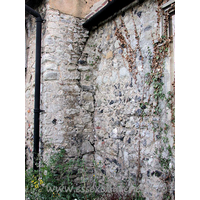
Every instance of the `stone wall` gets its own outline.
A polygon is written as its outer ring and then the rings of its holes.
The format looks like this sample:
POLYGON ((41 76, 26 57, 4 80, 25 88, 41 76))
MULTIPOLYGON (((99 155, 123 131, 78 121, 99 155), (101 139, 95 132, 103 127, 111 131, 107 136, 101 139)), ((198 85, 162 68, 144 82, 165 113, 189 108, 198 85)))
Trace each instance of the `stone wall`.
MULTIPOLYGON (((159 133, 153 131, 155 127, 162 127, 166 123, 170 123, 170 114, 165 102, 161 102, 161 107, 164 113, 160 116, 154 114, 152 109, 146 108, 145 103, 156 105, 156 101, 153 97, 153 87, 148 88, 145 75, 150 72, 149 58, 148 53, 148 46, 153 52, 153 40, 157 38, 159 33, 157 25, 157 12, 158 7, 156 1, 145 1, 142 5, 138 5, 128 10, 95 30, 91 32, 85 48, 83 52, 83 57, 78 61, 84 64, 78 66, 81 71, 81 84, 94 89, 93 95, 94 99, 90 99, 92 105, 94 101, 94 112, 93 116, 95 140, 95 162, 101 161, 104 170, 96 174, 103 176, 105 173, 110 179, 110 184, 122 182, 120 181, 125 179, 130 188, 139 181, 141 190, 147 199, 162 199, 162 195, 165 190, 166 186, 160 178, 162 171, 158 158, 155 155, 155 149, 160 146, 159 133), (130 72, 130 66, 134 69, 130 72)), ((169 132, 169 139, 171 147, 173 146, 172 132, 169 132)), ((169 78, 169 72, 166 67, 165 76, 169 78)), ((166 58, 166 66, 169 65, 169 58, 166 58)), ((167 78, 165 78, 165 85, 169 84, 167 78)), ((166 87, 164 92, 167 93, 166 87)))
POLYGON ((78 67, 78 60, 80 59, 86 41, 89 36, 87 31, 82 28, 83 21, 75 17, 59 13, 59 11, 49 9, 46 17, 47 21, 46 28, 46 33, 44 37, 44 53, 42 57, 42 63, 43 67, 42 74, 42 103, 41 101, 42 109, 46 111, 41 117, 41 129, 42 147, 47 150, 49 146, 55 148, 60 147, 65 148, 67 155, 71 158, 76 158, 80 156, 86 160, 88 158, 92 163, 94 150, 94 139, 92 118, 91 113, 94 109, 94 105, 89 102, 92 97, 90 94, 86 94, 83 92, 89 88, 80 85, 81 73, 78 67), (87 156, 91 153, 90 160, 87 156))
MULTIPOLYGON (((91 121, 87 114, 86 116, 81 106, 81 100, 80 73, 77 69, 77 62, 81 55, 83 48, 88 37, 88 31, 82 29, 82 25, 83 21, 72 16, 63 14, 56 10, 51 9, 48 3, 45 8, 45 18, 46 22, 42 24, 43 29, 42 38, 41 79, 41 109, 46 111, 40 114, 40 152, 42 156, 45 149, 49 149, 49 147, 64 147, 71 157, 77 156, 76 144, 77 145, 81 146, 82 152, 85 155, 85 148, 93 148, 90 143, 84 143, 84 137, 88 137, 88 132, 91 127, 91 121), (79 135, 86 130, 87 136, 79 135)), ((28 41, 28 58, 26 77, 26 128, 26 141, 27 165, 32 166, 33 139, 34 93, 35 69, 35 21, 31 16, 27 19, 28 41)))
MULTIPOLYGON (((146 199, 161 199, 167 185, 161 179, 164 174, 154 150, 160 146, 159 131, 154 131, 154 128, 163 127, 165 123, 169 123, 171 117, 170 112, 165 103, 161 101, 162 115, 155 115, 152 109, 144 104, 155 106, 156 102, 153 96, 154 89, 145 84, 146 74, 150 71, 148 51, 148 46, 153 52, 153 40, 159 36, 157 21, 158 17, 157 12, 158 7, 156 1, 147 0, 141 5, 137 4, 91 32, 90 33, 82 27, 84 20, 63 13, 51 8, 47 3, 43 11, 46 21, 43 25, 42 44, 41 108, 46 111, 40 115, 40 156, 59 147, 65 148, 67 157, 74 158, 80 157, 87 161, 92 170, 92 160, 102 163, 100 171, 95 172, 102 182, 104 174, 108 177, 108 181, 116 186, 123 179, 131 190, 134 185, 138 185, 146 199)), ((33 20, 27 20, 28 38, 28 64, 26 78, 26 131, 27 163, 31 166, 33 142, 33 117, 35 49, 35 26, 33 20)), ((169 143, 173 147, 173 133, 169 132, 169 143)), ((165 75, 169 78, 169 72, 166 66, 165 75)), ((170 57, 164 62, 169 65, 170 57)), ((164 93, 168 92, 166 87, 164 93)), ((174 165, 173 160, 170 166, 174 165)))

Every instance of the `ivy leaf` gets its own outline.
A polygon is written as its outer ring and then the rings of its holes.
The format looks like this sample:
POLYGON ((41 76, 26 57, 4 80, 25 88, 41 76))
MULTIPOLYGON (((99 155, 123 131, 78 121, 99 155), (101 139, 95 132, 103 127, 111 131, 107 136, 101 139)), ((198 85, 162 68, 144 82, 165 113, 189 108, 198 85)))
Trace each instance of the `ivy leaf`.
POLYGON ((164 35, 162 35, 161 38, 164 39, 167 37, 164 35))

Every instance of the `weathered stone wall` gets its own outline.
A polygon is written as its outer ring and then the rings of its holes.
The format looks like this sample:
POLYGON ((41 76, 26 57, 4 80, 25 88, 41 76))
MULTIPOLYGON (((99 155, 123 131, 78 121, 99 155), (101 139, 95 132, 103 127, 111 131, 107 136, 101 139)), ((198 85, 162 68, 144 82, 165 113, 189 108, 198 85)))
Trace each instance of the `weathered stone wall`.
MULTIPOLYGON (((63 14, 56 10, 51 9, 48 3, 45 8, 46 12, 45 18, 46 22, 42 24, 43 29, 42 40, 41 76, 41 109, 46 111, 40 114, 40 149, 41 155, 43 155, 43 151, 53 147, 61 147, 65 148, 70 157, 78 156, 80 153, 85 154, 87 150, 93 151, 93 146, 89 143, 84 143, 84 139, 90 135, 92 136, 92 123, 89 116, 84 114, 84 111, 81 106, 81 88, 79 83, 80 77, 80 73, 77 69, 77 63, 82 51, 88 36, 88 31, 83 29, 81 20, 72 16, 63 14), (83 133, 85 129, 85 136, 83 133)), ((32 164, 33 138, 33 126, 34 106, 35 58, 35 23, 33 17, 28 17, 31 19, 27 20, 28 40, 28 58, 26 77, 26 128, 26 143, 27 163, 30 167, 32 164)))
MULTIPOLYGON (((153 39, 157 38, 159 33, 157 23, 158 16, 156 12, 158 8, 156 1, 147 0, 141 5, 137 5, 127 10, 90 33, 82 28, 83 20, 60 12, 50 7, 48 3, 41 10, 44 14, 46 22, 43 24, 42 45, 41 109, 46 111, 40 115, 40 156, 60 146, 64 148, 68 157, 72 158, 81 157, 88 162, 88 166, 92 167, 92 161, 101 162, 101 170, 94 171, 99 178, 106 175, 110 183, 116 185, 124 180, 130 189, 133 189, 133 184, 138 185, 144 195, 148 199, 161 199, 166 189, 166 185, 160 178, 166 174, 161 172, 161 165, 154 151, 160 146, 159 131, 153 131, 158 127, 162 127, 171 120, 170 112, 165 103, 161 101, 162 115, 154 115, 154 109, 144 104, 155 106, 156 102, 153 96, 154 89, 146 84, 146 73, 150 72, 148 46, 153 52, 153 39)), ((26 77, 26 131, 27 163, 31 166, 33 142, 34 77, 35 57, 35 25, 32 19, 27 20, 28 40, 28 59, 26 77)), ((166 66, 165 75, 165 81, 168 86, 167 78, 170 74, 166 66)), ((173 135, 170 131, 169 136, 170 145, 173 146, 173 135)), ((171 61, 168 57, 165 62, 167 67, 171 61)), ((168 93, 167 85, 164 92, 168 93)), ((163 152, 167 157, 167 152, 163 152)), ((173 161, 170 166, 174 165, 173 161)))
POLYGON ((52 147, 61 147, 65 148, 67 155, 72 158, 89 153, 94 152, 93 143, 94 145, 93 136, 94 138, 93 129, 92 118, 90 113, 86 113, 84 106, 90 108, 91 105, 88 106, 87 102, 90 96, 82 96, 81 91, 85 89, 80 86, 81 74, 77 65, 79 58, 80 58, 86 41, 89 36, 87 31, 82 28, 83 21, 75 17, 59 13, 59 11, 48 9, 46 17, 47 22, 46 27, 46 33, 44 37, 44 53, 42 57, 42 109, 46 111, 41 117, 41 123, 42 145, 44 149, 47 149, 49 144, 52 147))
MULTIPOLYGON (((153 130, 158 127, 162 127, 166 123, 170 123, 170 114, 166 114, 169 110, 166 106, 165 102, 161 102, 161 107, 164 114, 160 115, 155 115, 152 109, 145 107, 145 103, 156 105, 156 101, 153 97, 153 87, 148 88, 147 84, 145 84, 146 79, 146 75, 150 70, 148 51, 148 46, 153 52, 153 39, 156 39, 160 33, 157 24, 157 12, 158 6, 155 1, 145 1, 142 5, 138 5, 128 10, 95 30, 91 32, 85 48, 83 52, 83 56, 80 61, 84 64, 78 66, 81 72, 81 84, 85 85, 89 88, 94 88, 93 97, 90 101, 94 106, 94 114, 95 146, 95 159, 97 163, 101 161, 104 171, 100 171, 98 175, 106 174, 110 179, 110 183, 116 185, 123 180, 127 180, 127 184, 131 187, 138 182, 140 182, 140 188, 147 199, 162 199, 162 195, 165 190, 166 186, 160 178, 162 173, 160 164, 158 159, 155 155, 155 149, 160 146, 159 133, 153 130), (133 71, 128 70, 132 66, 133 71)), ((168 134, 171 147, 173 146, 172 132, 168 134)), ((165 70, 165 76, 169 78, 169 71, 165 70)), ((167 78, 165 78, 165 85, 169 84, 167 78)), ((166 66, 169 65, 169 59, 166 59, 166 66)), ((167 87, 165 87, 165 94, 167 91, 167 87)))

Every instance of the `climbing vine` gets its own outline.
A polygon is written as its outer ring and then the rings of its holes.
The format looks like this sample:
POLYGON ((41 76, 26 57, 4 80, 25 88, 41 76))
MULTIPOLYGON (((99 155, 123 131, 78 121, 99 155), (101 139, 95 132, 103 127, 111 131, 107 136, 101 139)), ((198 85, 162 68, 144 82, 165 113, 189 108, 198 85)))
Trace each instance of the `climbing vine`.
POLYGON ((136 65, 136 50, 131 48, 130 41, 130 35, 129 37, 128 32, 124 22, 123 21, 121 17, 121 27, 123 27, 125 32, 125 34, 127 38, 128 42, 126 40, 122 33, 122 30, 119 29, 115 20, 114 19, 115 28, 116 26, 115 35, 116 36, 120 43, 120 45, 122 49, 125 48, 127 52, 126 58, 122 53, 122 58, 128 62, 129 70, 133 75, 134 80, 135 78, 135 84, 137 80, 136 74, 137 76, 138 72, 136 65))
MULTIPOLYGON (((168 34, 169 16, 169 12, 175 9, 175 4, 171 4, 171 7, 164 13, 163 11, 164 19, 164 26, 163 36, 159 37, 157 41, 153 40, 153 52, 148 48, 149 61, 150 67, 150 73, 146 74, 147 79, 146 84, 150 86, 152 85, 154 89, 153 96, 157 103, 154 107, 154 114, 161 116, 162 110, 159 105, 161 101, 165 100, 166 105, 171 111, 171 126, 174 127, 175 125, 175 78, 172 84, 173 88, 173 91, 168 91, 166 96, 164 93, 163 88, 164 83, 163 81, 165 65, 165 58, 169 56, 169 51, 170 43, 173 39, 168 34)), ((163 128, 161 125, 153 130, 155 132, 157 131, 159 133, 160 145, 155 151, 156 156, 157 155, 162 169, 163 175, 161 179, 166 185, 166 191, 163 196, 163 199, 172 199, 171 185, 170 185, 173 180, 174 172, 174 167, 172 164, 172 160, 174 157, 173 153, 173 149, 171 149, 175 147, 175 140, 172 148, 169 142, 169 138, 168 134, 170 129, 170 125, 165 123, 163 128)), ((162 11, 160 7, 162 2, 162 1, 158 0, 158 8, 157 12, 158 18, 157 23, 160 24, 161 13, 162 11)))
MULTIPOLYGON (((166 58, 169 57, 170 45, 173 38, 168 34, 169 26, 169 15, 170 11, 175 10, 175 3, 171 4, 170 8, 164 13, 161 7, 163 0, 158 0, 157 19, 157 30, 152 38, 153 48, 148 47, 147 51, 150 69, 150 72, 146 73, 144 78, 145 80, 145 85, 143 88, 143 95, 140 107, 142 111, 141 116, 141 122, 143 122, 143 118, 147 115, 144 111, 148 108, 148 109, 153 111, 153 116, 158 116, 160 121, 158 126, 152 120, 152 129, 154 134, 159 141, 160 139, 160 145, 155 151, 155 155, 158 159, 161 166, 163 175, 159 178, 166 184, 166 191, 164 194, 163 199, 172 199, 171 184, 173 180, 174 172, 174 166, 172 165, 172 161, 174 158, 174 153, 173 148, 175 148, 175 136, 173 146, 170 145, 169 136, 169 132, 174 130, 175 124, 175 78, 172 84, 172 91, 164 92, 164 73, 166 62, 166 58), (165 123, 163 127, 161 119, 165 111, 161 107, 161 103, 164 103, 171 112, 171 117, 170 124, 165 123), (153 87, 153 95, 149 94, 148 102, 144 102, 144 93, 151 87, 153 87), (162 15, 164 19, 163 28, 163 33, 160 37, 159 33, 162 15), (155 100, 156 104, 151 103, 151 96, 155 100)), ((126 56, 122 53, 122 58, 128 62, 129 70, 132 74, 136 85, 137 81, 137 76, 140 75, 136 63, 136 58, 138 54, 142 63, 142 72, 144 68, 144 62, 143 64, 144 57, 141 50, 140 45, 140 34, 138 33, 136 25, 134 19, 133 13, 131 12, 135 33, 136 46, 134 50, 130 45, 130 36, 123 20, 120 16, 121 28, 118 28, 117 24, 114 20, 115 28, 115 35, 120 43, 121 50, 126 49, 126 56), (122 35, 123 31, 125 36, 122 35)), ((140 171, 140 163, 141 157, 140 148, 141 134, 139 134, 138 151, 138 163, 137 178, 137 182, 139 185, 140 171)))
MULTIPOLYGON (((166 64, 166 60, 169 56, 171 43, 173 38, 169 36, 168 32, 169 28, 169 12, 175 9, 175 4, 171 4, 171 7, 164 13, 161 7, 163 2, 162 0, 158 0, 157 17, 157 29, 154 35, 152 35, 152 47, 148 47, 147 51, 149 67, 149 72, 144 75, 144 59, 145 57, 141 49, 140 38, 141 33, 137 29, 134 19, 133 12, 131 12, 133 21, 134 33, 136 44, 134 48, 131 45, 131 39, 128 30, 122 17, 120 17, 120 24, 117 24, 115 20, 113 20, 115 27, 115 35, 119 43, 124 64, 128 63, 129 70, 136 84, 138 84, 138 78, 140 77, 141 82, 144 86, 141 92, 142 96, 139 106, 141 110, 140 116, 140 123, 144 123, 144 117, 148 116, 152 118, 151 125, 155 140, 159 141, 159 144, 155 150, 155 156, 159 161, 162 173, 158 177, 166 184, 166 190, 163 196, 163 199, 172 199, 172 184, 174 177, 174 168, 173 163, 174 157, 175 139, 173 145, 171 145, 169 133, 173 131, 175 126, 175 78, 172 84, 172 91, 165 92, 164 89, 165 84, 164 79, 164 75, 166 64), (170 123, 162 123, 162 118, 165 114, 166 110, 162 108, 163 103, 171 112, 171 118, 170 123), (147 102, 143 101, 146 94, 150 88, 153 88, 153 92, 149 96, 147 102), (161 20, 164 20, 162 35, 159 34, 161 20), (138 56, 141 64, 141 70, 138 69, 138 62, 135 61, 138 56), (153 121, 153 117, 157 117, 158 122, 153 121), (149 110, 149 113, 144 111, 149 110)), ((139 130, 138 137, 137 164, 136 181, 136 185, 139 186, 141 178, 141 161, 143 158, 141 152, 141 141, 143 138, 139 130)), ((89 65, 93 66, 97 64, 99 60, 99 56, 93 56, 93 60, 89 62, 89 65)), ((91 47, 97 47, 93 43, 91 47)), ((85 80, 89 80, 88 76, 85 80)))

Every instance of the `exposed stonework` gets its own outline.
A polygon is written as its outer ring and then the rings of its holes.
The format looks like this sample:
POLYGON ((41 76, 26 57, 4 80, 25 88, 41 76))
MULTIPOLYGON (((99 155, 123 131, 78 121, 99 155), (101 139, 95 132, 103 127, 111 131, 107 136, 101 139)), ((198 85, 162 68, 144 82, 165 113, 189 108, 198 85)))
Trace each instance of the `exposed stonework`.
MULTIPOLYGON (((76 12, 77 6, 73 0, 73 13, 61 10, 61 5, 65 6, 58 1, 50 1, 45 8, 45 17, 46 21, 43 25, 42 46, 41 109, 46 111, 41 114, 40 139, 40 154, 44 155, 53 148, 61 147, 66 150, 66 155, 70 158, 82 157, 87 162, 88 168, 93 170, 92 161, 102 162, 102 171, 94 171, 101 179, 102 184, 104 173, 109 177, 108 181, 115 186, 123 180, 127 179, 127 184, 131 191, 133 184, 138 184, 146 199, 155 200, 161 200, 166 187, 159 177, 164 176, 159 161, 155 156, 154 151, 160 144, 159 133, 152 130, 156 127, 162 126, 170 120, 170 113, 166 114, 169 110, 163 102, 161 106, 165 113, 161 116, 155 115, 152 109, 146 108, 142 103, 156 104, 153 94, 153 87, 148 88, 145 84, 146 78, 145 74, 150 72, 148 53, 148 48, 153 49, 152 39, 156 39, 157 27, 157 2, 148 0, 141 5, 137 5, 118 16, 90 33, 82 27, 84 20, 78 19, 84 14, 80 12, 81 16, 77 16, 76 12), (130 73, 130 64, 136 68, 130 73), (121 43, 123 38, 125 42, 121 43)), ((33 134, 33 115, 35 50, 34 19, 27 22, 29 46, 28 53, 28 64, 26 78, 26 141, 29 164, 32 160, 33 134)), ((173 135, 170 131, 169 141, 171 146, 173 145, 173 135)), ((168 67, 165 71, 165 82, 169 76, 168 67)), ((166 58, 166 65, 170 65, 170 59, 166 58)), ((170 166, 174 166, 173 160, 170 166)), ((167 156, 167 152, 162 153, 167 156)), ((164 91, 167 92, 167 86, 164 91)))
MULTIPOLYGON (((140 182, 140 188, 148 199, 162 199, 163 189, 166 185, 159 179, 161 169, 159 161, 154 154, 155 148, 159 146, 159 141, 156 134, 153 130, 153 126, 158 126, 167 122, 167 114, 161 117, 154 115, 153 110, 141 108, 141 103, 146 102, 150 99, 149 103, 155 105, 156 103, 153 97, 153 88, 147 89, 145 86, 145 75, 150 69, 148 59, 148 47, 152 48, 152 33, 156 38, 155 34, 157 30, 156 21, 157 23, 156 4, 152 1, 146 1, 143 5, 137 6, 125 12, 124 16, 119 16, 112 21, 110 21, 92 32, 84 50, 81 62, 84 63, 84 69, 89 69, 81 72, 81 83, 87 84, 88 87, 95 88, 94 98, 95 106, 94 118, 95 136, 95 156, 96 162, 101 161, 105 167, 104 172, 107 176, 112 177, 110 184, 117 184, 123 179, 127 179, 130 189, 134 181, 136 185, 138 175, 140 182), (119 39, 116 34, 117 27, 131 49, 136 50, 135 65, 138 72, 135 78, 129 71, 128 61, 127 63, 128 50, 124 44, 121 44, 119 39), (143 109, 147 116, 142 117, 143 109), (142 50, 138 50, 138 41, 142 50), (89 77, 87 81, 85 77, 89 77), (137 34, 139 34, 139 41, 137 34), (142 61, 141 53, 143 57, 142 61)), ((166 105, 163 103, 162 108, 167 110, 166 105)), ((170 139, 173 146, 172 137, 170 139)), ((169 60, 166 60, 168 66, 169 60)), ((83 66, 78 67, 83 69, 83 66)))
MULTIPOLYGON (((45 23, 43 23, 43 29, 44 31, 42 37, 41 80, 41 109, 46 111, 40 115, 41 126, 40 127, 40 147, 41 155, 51 147, 63 147, 72 156, 78 156, 82 147, 82 143, 86 139, 94 143, 92 138, 94 134, 92 134, 93 129, 90 114, 86 115, 85 112, 94 110, 94 105, 86 103, 92 98, 84 93, 81 97, 80 77, 80 71, 77 70, 77 63, 82 51, 88 36, 88 31, 83 29, 81 20, 72 16, 59 13, 60 12, 50 8, 47 3, 46 10, 45 23), (70 149, 74 145, 76 145, 77 149, 76 155, 74 148, 70 149), (82 106, 82 101, 84 101, 84 106, 82 106)), ((26 131, 28 159, 31 167, 33 146, 33 119, 34 97, 34 88, 35 46, 33 43, 35 40, 34 28, 32 32, 29 33, 29 57, 26 78, 26 131)), ((27 21, 28 26, 35 22, 33 18, 33 21, 27 21)), ((30 32, 32 30, 28 27, 30 32)))

